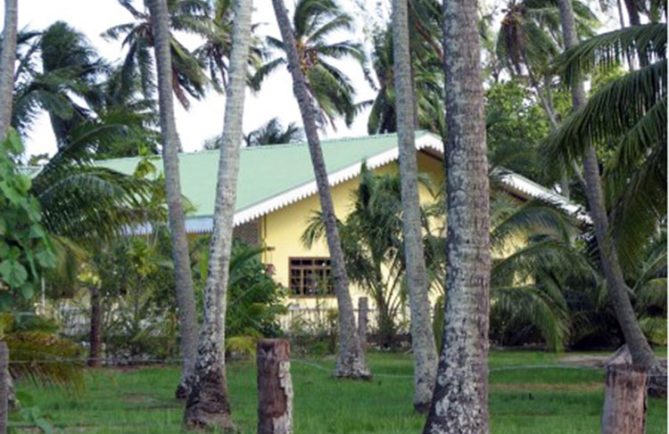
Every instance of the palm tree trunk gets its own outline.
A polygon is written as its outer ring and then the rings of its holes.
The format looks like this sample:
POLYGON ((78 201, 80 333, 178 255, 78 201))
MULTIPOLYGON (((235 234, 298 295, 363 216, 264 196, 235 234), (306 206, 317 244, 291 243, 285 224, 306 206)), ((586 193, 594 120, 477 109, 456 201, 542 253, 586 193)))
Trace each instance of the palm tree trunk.
POLYGON ((5 139, 11 122, 13 103, 14 77, 14 72, 16 56, 16 42, 18 11, 17 0, 5 0, 5 13, 0 58, 0 141, 5 139))
POLYGON ((205 286, 204 321, 199 340, 194 379, 186 406, 184 421, 187 427, 229 430, 234 430, 230 415, 230 409, 225 371, 225 357, 224 350, 226 305, 233 232, 233 226, 241 145, 243 141, 242 126, 246 85, 247 64, 251 35, 252 0, 236 0, 234 8, 234 21, 232 33, 232 46, 223 130, 219 161, 217 190, 207 278, 205 286))
POLYGON ((87 363, 88 367, 98 367, 101 365, 102 345, 102 318, 101 303, 100 288, 91 285, 90 290, 90 324, 89 347, 89 355, 87 363))
POLYGON ((169 16, 165 0, 150 0, 149 5, 153 32, 158 81, 158 87, 165 183, 169 222, 172 244, 175 275, 177 305, 179 312, 181 343, 181 349, 183 360, 181 379, 176 391, 176 397, 184 399, 187 395, 194 365, 197 348, 197 320, 188 242, 185 226, 184 213, 181 198, 178 150, 182 147, 176 128, 172 95, 172 73, 170 47, 170 37, 168 25, 169 16))
POLYGON ((411 67, 412 63, 409 46, 408 9, 407 0, 393 0, 393 11, 394 72, 396 96, 396 108, 402 203, 404 251, 411 320, 410 325, 414 363, 414 391, 413 404, 416 411, 427 412, 431 401, 436 377, 436 370, 438 359, 433 331, 431 326, 427 276, 424 253, 419 196, 417 178, 417 162, 415 142, 415 102, 411 67))
POLYGON ((444 0, 444 58, 447 132, 446 155, 447 201, 447 268, 445 284, 447 291, 443 339, 434 394, 430 411, 424 430, 425 434, 457 433, 462 434, 484 434, 489 432, 487 363, 488 347, 490 266, 488 165, 486 155, 486 144, 483 90, 481 75, 478 27, 477 2, 468 0, 444 0))
POLYGON ((335 293, 337 298, 338 308, 339 346, 335 375, 340 377, 370 379, 371 373, 366 364, 364 352, 357 334, 353 305, 348 287, 348 278, 345 265, 326 169, 316 125, 316 107, 307 90, 306 80, 301 70, 292 27, 282 0, 272 0, 273 5, 286 50, 289 68, 293 82, 293 90, 299 106, 302 117, 319 194, 321 208, 326 230, 326 237, 331 259, 335 293))
MULTIPOLYGON (((5 0, 5 14, 0 57, 0 141, 5 141, 11 122, 13 105, 14 73, 16 54, 16 38, 18 13, 17 0, 5 0)), ((4 341, 0 341, 0 433, 6 433, 7 427, 8 405, 13 402, 14 390, 11 375, 8 368, 9 358, 9 350, 4 341)))
POLYGON ((637 0, 625 0, 625 4, 628 15, 629 23, 630 21, 630 26, 637 26, 641 24, 640 16, 639 14, 639 10, 636 3, 637 0))
MULTIPOLYGON (((600 259, 605 278, 608 285, 610 298, 614 308, 616 316, 632 356, 633 364, 640 369, 650 369, 655 363, 655 357, 639 325, 632 305, 628 295, 629 289, 626 284, 618 258, 617 249, 610 235, 608 216, 606 210, 595 147, 591 145, 586 149, 583 159, 584 169, 583 173, 586 183, 586 194, 590 211, 594 224, 600 259)), ((558 0, 566 49, 579 44, 575 29, 573 10, 570 0, 558 0)), ((576 81, 572 89, 572 100, 573 110, 577 110, 585 105, 586 101, 585 91, 582 82, 576 81)))

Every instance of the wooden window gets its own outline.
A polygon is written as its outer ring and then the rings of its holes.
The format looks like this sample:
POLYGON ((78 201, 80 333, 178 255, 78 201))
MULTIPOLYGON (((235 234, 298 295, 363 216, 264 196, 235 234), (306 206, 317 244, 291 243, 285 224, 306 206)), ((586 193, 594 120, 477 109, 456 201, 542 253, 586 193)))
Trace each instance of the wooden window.
POLYGON ((331 272, 331 259, 324 257, 298 257, 289 259, 290 286, 291 296, 300 296, 333 295, 334 291, 332 283, 331 272))

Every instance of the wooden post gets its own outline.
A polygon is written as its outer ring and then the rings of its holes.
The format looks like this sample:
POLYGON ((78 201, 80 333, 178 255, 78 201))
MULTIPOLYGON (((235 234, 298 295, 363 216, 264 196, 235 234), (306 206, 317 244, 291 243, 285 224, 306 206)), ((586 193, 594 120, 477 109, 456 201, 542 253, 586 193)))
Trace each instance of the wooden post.
POLYGON ((10 390, 10 384, 9 377, 10 375, 8 367, 9 357, 9 351, 5 341, 0 341, 0 434, 7 434, 8 405, 10 390))
POLYGON ((367 348, 367 339, 368 317, 369 310, 368 301, 368 297, 358 297, 358 333, 362 348, 367 348))
POLYGON ((292 412, 293 390, 290 372, 290 346, 288 340, 278 339, 262 339, 257 346, 257 376, 258 398, 258 434, 292 434, 292 412))
POLYGON ((622 346, 606 364, 606 375, 604 408, 602 418, 602 434, 645 434, 646 393, 648 376, 646 372, 633 368, 631 356, 626 346, 622 346))

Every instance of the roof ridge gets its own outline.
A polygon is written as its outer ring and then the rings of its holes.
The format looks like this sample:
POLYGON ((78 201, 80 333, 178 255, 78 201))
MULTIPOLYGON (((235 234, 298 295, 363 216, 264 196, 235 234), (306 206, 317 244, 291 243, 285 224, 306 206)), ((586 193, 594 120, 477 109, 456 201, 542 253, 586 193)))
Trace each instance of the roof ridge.
MULTIPOLYGON (((397 133, 383 133, 379 134, 370 134, 363 136, 335 137, 321 140, 321 144, 326 145, 336 143, 353 142, 357 140, 377 140, 386 139, 393 136, 397 136, 397 133)), ((273 149, 282 149, 307 145, 306 141, 294 143, 282 143, 273 145, 259 146, 243 146, 241 151, 252 152, 261 150, 265 151, 273 149)), ((211 153, 218 153, 219 149, 198 149, 198 150, 186 152, 179 152, 179 157, 186 157, 211 153)), ((143 158, 144 156, 136 155, 132 157, 127 157, 107 158, 98 161, 112 162, 121 161, 130 161, 143 158)), ((416 130, 416 139, 430 132, 426 130, 416 130)), ((162 154, 154 154, 147 157, 162 158, 162 154)))
MULTIPOLYGON (((321 140, 321 144, 326 145, 336 143, 349 142, 361 140, 378 140, 398 135, 395 131, 391 133, 370 134, 366 135, 331 138, 321 140)), ((251 152, 260 150, 283 149, 293 147, 307 146, 308 144, 305 140, 301 142, 260 146, 243 146, 241 151, 251 152)), ((210 153, 218 153, 220 149, 199 149, 192 151, 178 153, 179 157, 200 155, 210 153)), ((112 162, 119 161, 129 161, 142 158, 142 156, 132 156, 130 157, 121 157, 99 160, 98 161, 112 162)), ((421 137, 430 131, 420 129, 415 131, 416 138, 421 137)), ((162 158, 162 153, 147 156, 150 157, 162 158)))
MULTIPOLYGON (((390 136, 397 136, 397 133, 383 133, 379 134, 370 134, 363 136, 356 136, 340 137, 321 139, 321 144, 329 144, 334 143, 355 141, 360 140, 379 139, 386 138, 390 136)), ((281 144, 277 144, 258 146, 245 146, 241 149, 251 151, 261 149, 263 150, 280 148, 302 146, 308 145, 308 142, 304 141, 289 143, 281 144)), ((424 133, 424 130, 417 130, 415 134, 424 133)), ((197 153, 198 151, 192 152, 197 153)))

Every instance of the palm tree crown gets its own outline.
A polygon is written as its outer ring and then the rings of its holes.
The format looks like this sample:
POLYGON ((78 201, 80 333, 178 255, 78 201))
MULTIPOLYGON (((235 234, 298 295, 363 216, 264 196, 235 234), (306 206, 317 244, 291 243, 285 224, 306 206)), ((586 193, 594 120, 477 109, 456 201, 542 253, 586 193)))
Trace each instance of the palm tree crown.
MULTIPOLYGON (((321 125, 328 122, 334 127, 334 119, 340 116, 344 118, 346 125, 350 125, 361 106, 354 102, 355 90, 349 78, 334 62, 339 59, 351 58, 363 65, 365 57, 360 43, 349 40, 330 42, 332 36, 339 32, 353 30, 353 18, 342 11, 334 0, 298 0, 293 17, 293 28, 300 65, 310 92, 319 108, 321 125)), ((278 57, 269 61, 258 69, 252 80, 252 86, 258 90, 263 80, 280 66, 288 64, 285 57, 278 57)), ((285 52, 284 42, 274 37, 267 37, 267 42, 271 50, 285 52)))
MULTIPOLYGON (((103 33, 103 37, 114 40, 122 39, 122 45, 128 49, 121 68, 123 81, 128 91, 131 83, 140 80, 142 92, 147 99, 153 99, 156 88, 153 65, 154 61, 152 50, 154 41, 150 20, 150 14, 147 9, 141 10, 135 8, 132 0, 118 0, 121 5, 131 14, 135 21, 114 26, 103 33)), ((173 77, 173 93, 186 110, 190 105, 188 97, 199 99, 204 96, 208 81, 196 57, 171 33, 170 42, 173 77)), ((203 0, 169 0, 168 5, 170 13, 170 26, 172 30, 200 34, 210 34, 208 15, 209 3, 203 0)))

